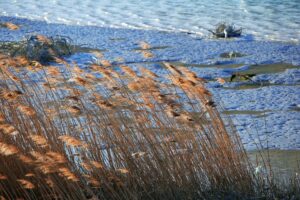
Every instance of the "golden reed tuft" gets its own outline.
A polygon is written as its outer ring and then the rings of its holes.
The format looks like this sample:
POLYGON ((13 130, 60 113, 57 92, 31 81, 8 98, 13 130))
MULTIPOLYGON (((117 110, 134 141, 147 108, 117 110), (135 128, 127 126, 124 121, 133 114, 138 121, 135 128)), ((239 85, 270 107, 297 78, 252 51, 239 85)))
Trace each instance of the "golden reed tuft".
POLYGON ((156 74, 150 70, 144 67, 140 66, 139 69, 144 76, 155 79, 156 78, 158 78, 157 74, 156 74))
POLYGON ((0 124, 0 131, 5 134, 7 135, 14 136, 20 133, 15 129, 15 127, 9 124, 0 124))
POLYGON ((66 157, 59 152, 49 151, 45 153, 47 154, 46 155, 50 157, 55 163, 62 164, 67 162, 67 161, 66 157))
POLYGON ((5 91, 0 91, 0 97, 6 100, 15 100, 23 94, 24 93, 18 90, 8 91, 3 90, 5 91))
POLYGON ((77 139, 69 135, 62 135, 64 136, 60 136, 57 138, 64 142, 67 146, 80 147, 84 147, 87 145, 82 141, 77 139))
POLYGON ((0 155, 9 156, 16 154, 19 152, 18 148, 16 146, 8 144, 1 142, 0 143, 0 155))
POLYGON ((34 160, 28 156, 20 154, 18 156, 19 160, 20 160, 25 163, 28 164, 33 164, 34 162, 34 160))
POLYGON ((59 69, 57 68, 59 67, 50 66, 48 68, 47 66, 47 71, 49 75, 54 76, 59 76, 61 73, 59 69))
POLYGON ((18 179, 17 181, 21 184, 23 188, 28 189, 34 189, 35 188, 34 184, 27 180, 23 179, 18 179))
POLYGON ((48 146, 47 142, 48 142, 46 138, 44 136, 40 135, 36 135, 38 134, 34 135, 29 136, 29 137, 33 142, 39 146, 43 147, 47 147, 48 146))
POLYGON ((135 70, 133 70, 128 66, 123 65, 119 68, 123 69, 121 70, 124 71, 126 75, 130 76, 132 78, 138 78, 137 74, 133 71, 135 70))
POLYGON ((79 180, 74 173, 73 173, 66 167, 61 167, 63 168, 59 168, 58 171, 60 172, 59 175, 65 177, 65 178, 74 182, 78 182, 79 180))
POLYGON ((66 110, 70 113, 76 115, 78 115, 82 113, 81 109, 77 106, 73 105, 66 108, 66 110))
POLYGON ((36 113, 34 109, 28 106, 23 105, 19 105, 18 108, 19 111, 24 114, 28 116, 32 116, 31 117, 35 115, 36 113))

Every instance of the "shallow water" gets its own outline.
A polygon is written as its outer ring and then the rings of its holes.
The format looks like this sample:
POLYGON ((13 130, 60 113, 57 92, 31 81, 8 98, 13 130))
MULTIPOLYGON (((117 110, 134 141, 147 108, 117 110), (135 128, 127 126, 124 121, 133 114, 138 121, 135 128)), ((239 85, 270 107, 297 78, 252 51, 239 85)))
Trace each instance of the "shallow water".
POLYGON ((173 31, 183 31, 196 33, 203 36, 209 35, 207 29, 211 29, 218 23, 222 21, 230 22, 243 27, 246 34, 254 35, 256 39, 263 39, 287 41, 299 42, 300 34, 300 4, 299 0, 283 0, 279 1, 269 0, 220 0, 212 1, 208 0, 198 1, 178 0, 174 1, 166 0, 162 0, 155 2, 151 0, 130 0, 126 1, 116 0, 104 0, 100 1, 84 0, 86 1, 72 0, 59 1, 57 0, 42 1, 30 0, 0 0, 0 15, 7 16, 15 16, 68 24, 89 25, 93 25, 109 27, 119 27, 149 29, 173 31))
POLYGON ((250 159, 254 165, 263 165, 262 157, 264 158, 265 162, 269 161, 271 166, 274 173, 281 175, 282 178, 287 178, 291 176, 295 176, 297 172, 299 175, 300 169, 300 151, 298 150, 264 150, 260 152, 256 151, 252 151, 248 152, 248 155, 250 159))
MULTIPOLYGON (((164 61, 187 66, 199 76, 208 80, 207 86, 211 91, 216 101, 220 103, 221 107, 232 112, 231 116, 244 144, 247 150, 256 149, 257 140, 262 139, 263 145, 275 149, 300 149, 300 139, 299 134, 300 126, 299 109, 300 105, 299 96, 300 71, 298 66, 300 66, 300 45, 266 41, 225 40, 200 40, 189 35, 151 31, 105 28, 82 26, 69 26, 58 24, 50 24, 43 22, 17 18, 0 16, 0 21, 10 21, 21 26, 20 30, 14 31, 0 28, 0 41, 18 41, 33 33, 51 36, 62 35, 71 38, 74 44, 104 50, 103 55, 105 59, 112 61, 114 65, 126 64, 138 72, 140 64, 163 77, 169 73, 159 64, 164 61), (250 72, 246 70, 255 70, 256 75, 252 80, 263 84, 250 85, 250 81, 241 81, 227 82, 223 85, 215 81, 219 77, 225 78, 230 76, 234 73, 250 72), (155 57, 145 58, 140 47, 140 41, 148 42, 155 57), (239 53, 245 56, 234 56, 223 59, 220 55, 231 52, 239 53), (245 114, 249 111, 270 111, 263 115, 245 114), (121 62, 119 58, 124 58, 121 62)), ((76 62, 81 67, 88 70, 88 66, 94 59, 92 54, 81 52, 66 58, 69 62, 76 62)))
POLYGON ((300 69, 300 67, 299 66, 295 66, 287 63, 278 63, 274 64, 258 65, 256 65, 250 66, 249 69, 243 71, 241 74, 266 74, 275 73, 279 73, 283 72, 288 69, 300 69))

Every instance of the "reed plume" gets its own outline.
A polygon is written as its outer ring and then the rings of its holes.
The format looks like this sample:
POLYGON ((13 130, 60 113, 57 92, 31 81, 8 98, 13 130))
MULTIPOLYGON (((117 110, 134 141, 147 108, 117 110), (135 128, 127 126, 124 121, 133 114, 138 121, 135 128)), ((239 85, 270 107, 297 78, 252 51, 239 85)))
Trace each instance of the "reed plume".
POLYGON ((0 155, 8 156, 13 155, 19 152, 19 151, 16 146, 8 144, 1 142, 0 143, 0 155))
MULTIPOLYGON (((114 200, 141 199, 244 199, 282 197, 271 191, 281 190, 270 176, 256 175, 235 129, 230 129, 233 125, 230 120, 224 121, 219 112, 219 107, 212 94, 205 86, 206 81, 191 70, 168 63, 164 64, 168 77, 160 76, 145 67, 139 67, 136 72, 129 66, 118 66, 106 60, 89 66, 88 70, 82 69, 75 63, 70 64, 59 57, 55 60, 61 63, 59 67, 36 64, 39 69, 28 67, 32 62, 20 58, 16 59, 0 54, 0 67, 2 71, 0 82, 0 196, 7 199, 98 199, 114 200), (34 75, 40 78, 37 82, 34 75)), ((296 189, 285 191, 285 194, 300 194, 296 187, 290 187, 296 189)), ((53 42, 51 38, 37 37, 43 43, 53 42)), ((149 50, 148 44, 142 44, 142 48, 149 50)), ((295 180, 294 186, 300 186, 295 180)))
POLYGON ((17 181, 21 184, 23 188, 28 189, 34 189, 35 188, 34 184, 27 180, 23 179, 18 179, 17 181))

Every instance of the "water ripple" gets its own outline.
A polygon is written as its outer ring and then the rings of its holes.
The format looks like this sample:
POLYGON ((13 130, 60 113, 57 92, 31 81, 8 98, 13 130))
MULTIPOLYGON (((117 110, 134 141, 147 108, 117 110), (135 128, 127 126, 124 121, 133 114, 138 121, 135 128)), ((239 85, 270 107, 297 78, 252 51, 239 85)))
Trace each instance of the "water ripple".
POLYGON ((195 33, 202 35, 209 35, 207 29, 212 29, 219 21, 225 21, 233 23, 244 28, 247 34, 251 34, 255 35, 257 39, 270 39, 275 40, 299 42, 300 34, 300 4, 299 0, 283 0, 279 1, 269 0, 217 0, 213 1, 207 0, 198 1, 178 0, 161 0, 157 2, 150 0, 129 0, 125 1, 119 0, 105 0, 99 1, 87 0, 83 1, 77 0, 66 0, 62 1, 54 0, 45 1, 27 0, 0 0, 0 15, 25 17, 30 19, 45 20, 49 22, 57 22, 69 24, 92 25, 115 27, 136 28, 176 31, 182 30, 195 33))

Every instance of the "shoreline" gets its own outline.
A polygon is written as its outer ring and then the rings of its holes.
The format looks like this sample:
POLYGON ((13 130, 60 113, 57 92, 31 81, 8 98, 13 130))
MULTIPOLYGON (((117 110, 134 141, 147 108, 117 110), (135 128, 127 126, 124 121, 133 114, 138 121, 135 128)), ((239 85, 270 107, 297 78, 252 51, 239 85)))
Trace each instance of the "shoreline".
MULTIPOLYGON (((48 23, 45 21, 39 21, 22 18, 0 16, 0 23, 9 21, 21 25, 19 30, 13 31, 3 28, 0 29, 2 33, 0 36, 0 41, 7 42, 19 41, 29 36, 37 34, 42 34, 48 36, 61 36, 70 37, 75 45, 82 45, 86 47, 104 50, 110 50, 107 56, 111 57, 116 56, 111 52, 118 49, 120 53, 138 48, 140 41, 147 41, 158 50, 161 46, 166 47, 165 51, 160 51, 156 57, 160 57, 161 60, 176 61, 188 64, 218 65, 237 64, 250 65, 284 63, 289 63, 295 66, 300 66, 300 43, 291 43, 283 41, 261 40, 257 40, 244 38, 222 39, 209 39, 193 37, 187 34, 178 32, 165 32, 153 30, 130 29, 120 28, 115 28, 92 26, 86 26, 70 25, 55 23, 48 23), (235 52, 245 54, 241 57, 236 57, 232 60, 222 59, 222 54, 230 52, 235 52)), ((157 58, 149 59, 141 59, 137 57, 133 57, 132 61, 128 60, 129 63, 140 62, 156 62, 157 58)))
MULTIPOLYGON (((34 21, 22 18, 8 17, 0 16, 0 22, 7 21, 21 25, 20 30, 12 31, 1 28, 0 41, 19 41, 27 35, 38 34, 43 34, 48 36, 63 35, 71 38, 74 44, 104 50, 103 53, 106 59, 114 61, 118 64, 117 58, 124 58, 123 64, 128 64, 134 68, 138 68, 138 63, 145 63, 146 66, 160 74, 165 73, 158 62, 166 61, 179 62, 187 65, 200 76, 210 80, 214 80, 219 77, 230 77, 231 74, 246 70, 251 66, 267 64, 286 63, 293 65, 296 69, 285 69, 281 72, 274 75, 266 74, 259 74, 258 81, 266 80, 270 82, 273 79, 277 80, 279 84, 287 83, 291 83, 291 86, 277 86, 259 87, 254 89, 237 91, 229 90, 224 90, 224 86, 212 81, 207 84, 209 88, 220 102, 225 105, 226 110, 235 110, 239 111, 250 110, 257 111, 268 110, 265 120, 271 123, 266 128, 272 128, 271 133, 256 133, 254 125, 257 124, 260 131, 263 126, 263 119, 255 117, 236 114, 234 116, 241 122, 235 122, 240 133, 246 149, 250 150, 254 148, 255 144, 250 144, 251 140, 247 135, 251 135, 257 136, 271 140, 270 148, 289 149, 300 149, 300 139, 296 134, 300 129, 297 124, 300 124, 299 111, 289 111, 292 106, 296 108, 300 105, 300 101, 297 92, 299 89, 300 78, 293 78, 293 74, 300 74, 300 44, 289 44, 282 42, 238 39, 230 40, 204 39, 193 37, 187 34, 166 32, 151 30, 139 30, 116 28, 106 28, 95 26, 82 26, 46 23, 42 21, 34 21), (140 41, 146 41, 154 47, 152 51, 155 56, 152 58, 146 58, 142 57, 137 49, 140 41), (243 54, 241 57, 227 58, 222 58, 220 54, 235 52, 243 54), (240 67, 232 68, 227 68, 226 66, 240 64, 240 67), (218 66, 225 66, 224 69, 214 68, 213 65, 218 66), (250 101, 254 98, 258 98, 258 102, 254 103, 250 101), (207 65, 203 67, 192 66, 195 64, 207 65), (283 99, 287 94, 290 98, 283 99), (249 128, 252 132, 247 134, 249 128)), ((75 61, 83 68, 91 59, 90 53, 77 53, 67 58, 70 62, 75 61)), ((229 86, 236 84, 226 83, 229 86)))
MULTIPOLYGON (((255 36, 250 34, 244 34, 240 37, 227 39, 217 38, 212 37, 210 33, 207 37, 202 37, 196 33, 180 31, 168 31, 151 29, 133 28, 114 27, 110 27, 94 25, 82 25, 68 24, 48 22, 43 20, 37 20, 20 17, 6 16, 0 16, 0 22, 14 22, 21 25, 24 24, 23 30, 18 30, 24 33, 30 34, 29 25, 32 29, 32 33, 37 32, 44 32, 49 34, 54 33, 49 30, 43 30, 35 29, 33 25, 38 25, 44 28, 54 28, 60 32, 63 28, 67 28, 66 31, 71 30, 76 31, 76 29, 81 28, 85 30, 87 29, 93 33, 100 29, 100 32, 112 33, 121 32, 122 35, 126 32, 131 33, 135 35, 137 34, 141 36, 148 36, 154 34, 159 34, 166 35, 165 34, 174 36, 190 38, 191 39, 204 41, 209 42, 221 42, 219 43, 226 42, 224 43, 231 42, 251 42, 277 44, 296 46, 300 46, 300 42, 295 42, 280 40, 271 40, 265 39, 255 38, 255 36)), ((15 39, 21 39, 20 36, 15 36, 18 38, 11 38, 7 41, 17 41, 15 39)), ((0 39, 2 42, 4 37, 0 36, 0 39)), ((93 45, 92 43, 88 45, 93 45)), ((0 30, 3 31, 3 29, 0 30)))
MULTIPOLYGON (((9 21, 12 20, 18 20, 23 21, 21 20, 36 22, 40 22, 48 24, 63 26, 89 27, 91 27, 101 29, 123 30, 134 31, 141 31, 162 33, 169 34, 178 34, 187 35, 200 40, 222 41, 224 39, 212 37, 214 36, 207 30, 207 34, 198 33, 193 31, 183 30, 163 30, 152 28, 154 29, 148 29, 140 27, 135 27, 131 28, 129 27, 105 26, 86 24, 66 24, 58 22, 49 22, 45 20, 36 19, 32 19, 24 17, 4 16, 0 16, 0 20, 4 19, 9 21)), ((294 45, 300 45, 300 41, 272 39, 257 37, 255 35, 251 34, 242 34, 241 36, 237 38, 232 38, 228 40, 234 41, 238 40, 239 41, 260 41, 271 42, 294 45)))

